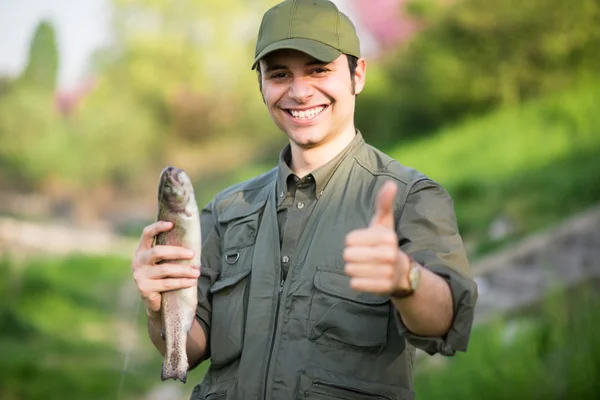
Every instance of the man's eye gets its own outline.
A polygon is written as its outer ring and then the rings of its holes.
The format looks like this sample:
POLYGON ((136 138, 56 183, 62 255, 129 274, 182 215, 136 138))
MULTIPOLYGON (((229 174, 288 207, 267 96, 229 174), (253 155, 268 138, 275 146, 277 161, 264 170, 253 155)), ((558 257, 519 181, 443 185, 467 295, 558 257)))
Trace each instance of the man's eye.
POLYGON ((286 74, 284 73, 275 73, 270 76, 271 79, 282 79, 286 77, 286 74))
POLYGON ((318 67, 320 68, 315 68, 313 71, 313 73, 322 74, 327 72, 329 71, 325 68, 318 67))

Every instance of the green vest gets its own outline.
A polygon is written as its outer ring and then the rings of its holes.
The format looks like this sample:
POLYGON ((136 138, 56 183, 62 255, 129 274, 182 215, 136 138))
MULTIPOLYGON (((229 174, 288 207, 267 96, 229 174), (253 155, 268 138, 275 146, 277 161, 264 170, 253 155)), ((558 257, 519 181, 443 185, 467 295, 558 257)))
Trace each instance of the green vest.
MULTIPOLYGON (((413 230, 409 223, 403 228, 403 213, 413 212, 406 199, 415 187, 434 187, 438 194, 440 186, 417 171, 404 167, 364 143, 346 156, 316 203, 300 236, 287 273, 282 274, 277 215, 277 169, 220 193, 202 212, 203 236, 219 244, 205 246, 220 254, 203 254, 202 268, 204 277, 199 284, 199 319, 208 333, 211 365, 202 383, 194 389, 191 399, 322 399, 327 398, 358 399, 412 399, 412 370, 416 345, 431 353, 440 352, 450 355, 456 350, 465 350, 471 325, 476 294, 468 272, 468 264, 457 229, 453 236, 445 232, 422 249, 412 241, 403 248, 420 262, 448 279, 453 293, 464 299, 455 301, 455 320, 448 338, 418 338, 406 331, 389 297, 357 292, 351 289, 344 271, 343 253, 345 236, 350 231, 366 227, 372 218, 377 191, 387 179, 395 179, 399 186, 395 210, 400 242, 413 230)), ((444 229, 456 223, 452 212, 442 216, 436 215, 444 229)), ((442 196, 429 196, 442 204, 452 200, 441 190, 442 196)))

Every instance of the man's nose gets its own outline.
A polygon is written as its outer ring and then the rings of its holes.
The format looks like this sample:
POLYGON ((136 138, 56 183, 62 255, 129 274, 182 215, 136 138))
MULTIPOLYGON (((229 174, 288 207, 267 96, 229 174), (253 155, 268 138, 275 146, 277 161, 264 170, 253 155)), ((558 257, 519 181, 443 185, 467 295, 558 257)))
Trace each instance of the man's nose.
POLYGON ((303 78, 295 78, 292 83, 289 90, 289 94, 290 98, 301 104, 305 103, 311 98, 313 93, 313 89, 309 82, 308 82, 303 78))

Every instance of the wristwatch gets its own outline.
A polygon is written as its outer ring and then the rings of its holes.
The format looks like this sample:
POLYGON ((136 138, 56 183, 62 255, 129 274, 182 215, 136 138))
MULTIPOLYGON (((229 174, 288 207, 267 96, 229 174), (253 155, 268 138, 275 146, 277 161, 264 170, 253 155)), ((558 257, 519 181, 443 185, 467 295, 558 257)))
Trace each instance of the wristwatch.
POLYGON ((410 263, 408 273, 408 280, 410 285, 409 289, 404 290, 400 289, 396 290, 391 293, 391 297, 399 299, 405 298, 411 296, 417 289, 419 285, 421 276, 421 268, 420 264, 415 261, 412 257, 408 256, 410 263))

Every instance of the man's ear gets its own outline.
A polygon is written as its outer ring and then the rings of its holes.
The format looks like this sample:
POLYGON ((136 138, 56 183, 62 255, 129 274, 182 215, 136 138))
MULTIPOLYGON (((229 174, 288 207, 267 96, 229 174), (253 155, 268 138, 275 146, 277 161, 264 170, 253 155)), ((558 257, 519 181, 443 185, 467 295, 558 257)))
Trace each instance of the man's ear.
POLYGON ((354 76, 355 94, 358 95, 363 89, 365 84, 366 78, 366 70, 367 66, 364 58, 358 58, 356 68, 354 72, 354 76))

